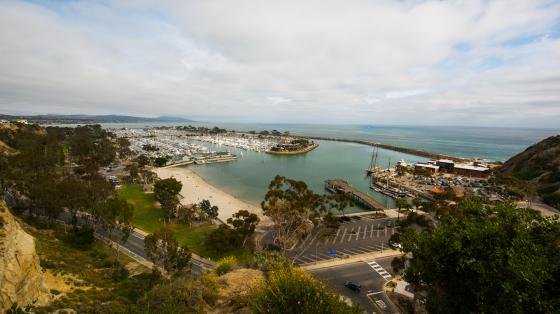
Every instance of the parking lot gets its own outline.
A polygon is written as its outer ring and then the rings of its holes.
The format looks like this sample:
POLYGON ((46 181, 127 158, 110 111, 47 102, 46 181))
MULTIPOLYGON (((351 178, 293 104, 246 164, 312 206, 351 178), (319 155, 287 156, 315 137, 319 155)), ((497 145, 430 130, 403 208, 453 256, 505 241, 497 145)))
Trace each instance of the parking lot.
POLYGON ((291 251, 290 256, 296 264, 300 265, 318 262, 324 260, 335 258, 379 251, 387 249, 389 239, 397 230, 394 226, 395 218, 385 218, 373 220, 366 218, 362 218, 358 220, 356 218, 342 224, 335 234, 328 237, 323 236, 322 228, 317 228, 306 238, 298 243, 293 251, 291 251))

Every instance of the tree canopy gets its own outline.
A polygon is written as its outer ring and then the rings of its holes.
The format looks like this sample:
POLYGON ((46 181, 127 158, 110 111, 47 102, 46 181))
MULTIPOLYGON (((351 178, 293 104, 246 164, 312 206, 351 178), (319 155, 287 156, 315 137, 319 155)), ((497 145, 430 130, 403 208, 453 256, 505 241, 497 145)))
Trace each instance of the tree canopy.
POLYGON ((479 200, 467 200, 454 211, 444 214, 438 227, 430 231, 416 232, 411 229, 406 230, 401 237, 404 252, 413 253, 404 278, 419 289, 425 289, 428 293, 426 308, 433 313, 551 313, 560 309, 560 223, 552 218, 545 218, 530 210, 518 209, 512 204, 505 203, 490 207, 483 205, 479 200))
POLYGON ((159 201, 163 210, 165 211, 168 218, 172 218, 176 216, 176 209, 179 204, 179 200, 178 195, 182 188, 182 183, 174 178, 169 178, 165 179, 159 180, 154 184, 154 194, 155 198, 159 201))

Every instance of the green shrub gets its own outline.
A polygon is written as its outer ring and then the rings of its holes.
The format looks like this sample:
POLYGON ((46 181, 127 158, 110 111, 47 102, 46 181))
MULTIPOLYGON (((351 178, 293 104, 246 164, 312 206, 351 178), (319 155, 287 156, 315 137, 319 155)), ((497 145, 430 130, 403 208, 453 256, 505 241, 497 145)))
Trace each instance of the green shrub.
POLYGON ((362 310, 357 307, 351 307, 341 300, 337 294, 332 292, 327 289, 324 283, 316 280, 309 274, 303 270, 283 263, 270 263, 270 271, 266 283, 254 289, 249 299, 254 313, 351 313, 362 313, 362 310))
POLYGON ((120 264, 117 264, 117 265, 113 271, 112 274, 112 279, 115 281, 119 281, 125 279, 129 276, 129 272, 128 271, 125 267, 120 264))
POLYGON ((66 238, 67 243, 76 248, 83 250, 89 250, 92 246, 95 239, 94 236, 94 231, 91 227, 86 225, 68 234, 66 238))
POLYGON ((217 261, 215 270, 216 274, 221 275, 222 275, 232 270, 238 263, 237 259, 233 256, 227 256, 217 261))

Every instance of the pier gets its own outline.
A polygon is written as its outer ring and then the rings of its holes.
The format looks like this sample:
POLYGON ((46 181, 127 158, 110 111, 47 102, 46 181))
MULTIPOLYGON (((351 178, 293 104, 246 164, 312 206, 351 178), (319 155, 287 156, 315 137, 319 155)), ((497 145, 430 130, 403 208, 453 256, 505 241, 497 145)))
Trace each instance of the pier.
POLYGON ((355 201, 364 206, 370 209, 375 210, 386 210, 387 208, 371 196, 356 189, 352 185, 345 181, 340 179, 325 180, 325 188, 333 193, 349 193, 355 201))

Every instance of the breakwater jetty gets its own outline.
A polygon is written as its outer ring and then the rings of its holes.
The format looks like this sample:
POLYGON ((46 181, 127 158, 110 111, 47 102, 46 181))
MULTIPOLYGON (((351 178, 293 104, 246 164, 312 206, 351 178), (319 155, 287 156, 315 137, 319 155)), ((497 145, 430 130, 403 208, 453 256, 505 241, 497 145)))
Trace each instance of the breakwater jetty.
POLYGON ((373 141, 356 139, 340 138, 332 137, 310 136, 298 136, 292 135, 292 137, 297 137, 301 138, 318 140, 333 141, 343 142, 354 143, 376 147, 418 156, 433 159, 447 159, 452 160, 456 162, 466 162, 472 160, 466 158, 451 156, 409 148, 379 143, 373 141))

